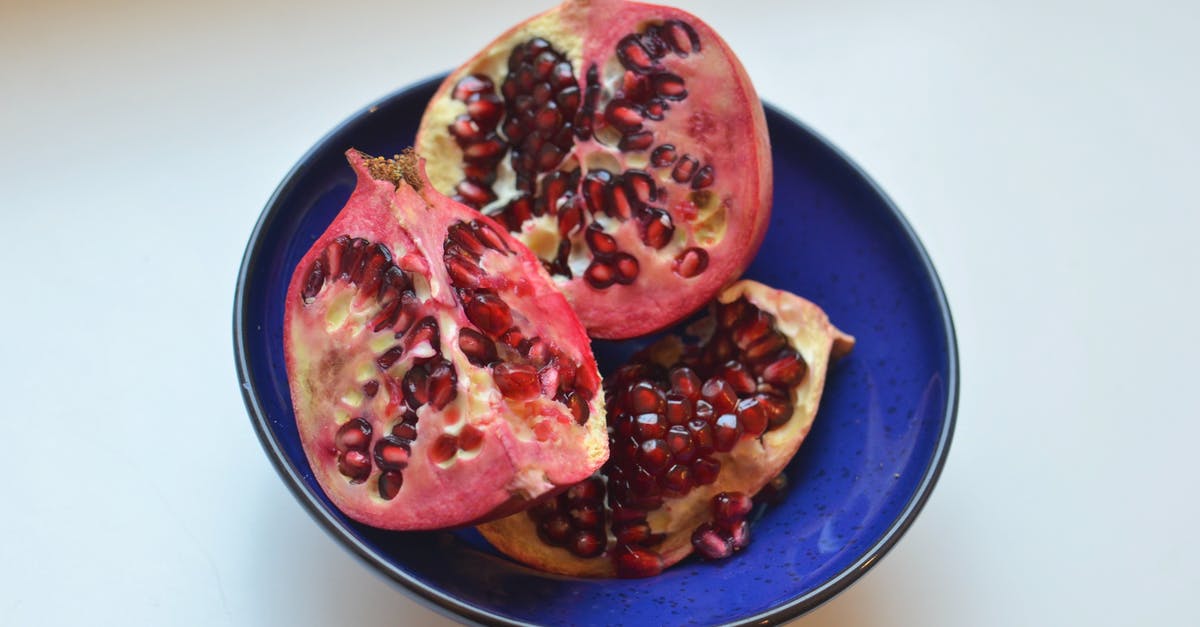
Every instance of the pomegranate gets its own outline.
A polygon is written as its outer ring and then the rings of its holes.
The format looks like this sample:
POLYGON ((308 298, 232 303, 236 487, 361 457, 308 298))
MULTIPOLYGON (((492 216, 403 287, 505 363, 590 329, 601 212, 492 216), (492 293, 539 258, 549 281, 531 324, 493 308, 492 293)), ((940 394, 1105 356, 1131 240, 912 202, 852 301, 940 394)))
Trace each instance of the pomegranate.
POLYGON ((700 19, 678 9, 618 0, 570 0, 511 29, 447 77, 427 107, 417 138, 418 150, 430 160, 429 175, 436 188, 494 217, 531 248, 548 268, 592 337, 625 339, 661 329, 696 311, 743 272, 761 244, 769 218, 773 177, 763 108, 743 67, 722 39, 700 19))
POLYGON ((785 481, 777 478, 807 435, 817 410, 830 360, 850 351, 854 339, 836 329, 819 307, 794 295, 744 279, 721 292, 706 318, 688 328, 689 341, 673 335, 657 342, 606 378, 610 456, 599 474, 524 512, 479 526, 484 536, 505 554, 538 568, 565 575, 642 577, 656 574, 696 550, 709 559, 724 558, 748 545, 751 497, 766 486, 781 492, 785 481))
POLYGON ((315 478, 335 505, 349 517, 372 526, 389 529, 433 529, 472 523, 518 511, 530 502, 590 476, 607 458, 603 398, 598 371, 584 330, 533 254, 493 221, 438 193, 427 181, 419 159, 411 152, 393 159, 369 158, 351 150, 347 156, 358 177, 356 189, 338 216, 297 265, 286 294, 284 337, 287 372, 300 436, 315 478))

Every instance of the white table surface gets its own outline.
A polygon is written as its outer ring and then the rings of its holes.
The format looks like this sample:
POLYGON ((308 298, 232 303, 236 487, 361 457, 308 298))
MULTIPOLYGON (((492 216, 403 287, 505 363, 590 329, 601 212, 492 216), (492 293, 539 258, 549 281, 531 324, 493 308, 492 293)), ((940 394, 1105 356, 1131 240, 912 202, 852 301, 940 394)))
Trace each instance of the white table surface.
MULTIPOLYGON (((849 153, 890 193, 919 232, 942 276, 957 324, 963 365, 958 430, 945 472, 926 509, 900 544, 856 585, 796 625, 1196 625, 1200 514, 1198 377, 1200 101, 1200 7, 1196 2, 871 1, 765 3, 708 0, 688 6, 722 32, 741 57, 765 98, 805 120, 849 153)), ((4 398, 0 551, 0 625, 448 625, 454 622, 414 603, 334 543, 295 502, 263 454, 247 419, 234 374, 230 322, 235 276, 250 229, 277 182, 308 147, 347 115, 391 90, 456 65, 509 24, 550 5, 548 0, 513 2, 180 2, 0 0, 0 260, 6 291, 0 302, 0 398, 4 398)))

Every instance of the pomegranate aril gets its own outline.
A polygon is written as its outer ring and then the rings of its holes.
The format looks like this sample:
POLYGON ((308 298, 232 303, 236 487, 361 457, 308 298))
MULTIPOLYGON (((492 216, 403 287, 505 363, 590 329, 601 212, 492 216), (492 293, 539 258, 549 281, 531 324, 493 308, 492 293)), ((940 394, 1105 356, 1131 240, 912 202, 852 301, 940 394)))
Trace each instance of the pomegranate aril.
POLYGON ((753 507, 753 500, 742 492, 721 492, 713 497, 712 504, 713 520, 719 525, 726 528, 741 520, 745 520, 753 507))
POLYGON ((715 421, 713 427, 713 440, 715 450, 719 452, 730 452, 736 445, 743 432, 743 429, 735 414, 721 414, 715 421))
POLYGON ((677 157, 677 153, 675 147, 670 144, 663 144, 655 149, 652 153, 650 159, 650 163, 655 167, 667 167, 674 163, 677 157))
POLYGON ((698 171, 692 181, 691 185, 692 189, 700 190, 711 186, 715 179, 714 169, 710 166, 706 165, 698 171))
POLYGON ((685 463, 691 462, 695 456, 695 449, 692 443, 692 438, 691 433, 688 428, 682 425, 674 425, 669 428, 665 436, 665 440, 673 458, 678 462, 685 463))
MULTIPOLYGON (((609 501, 611 508, 610 516, 614 527, 614 532, 618 528, 628 525, 646 522, 646 512, 630 507, 623 507, 617 504, 618 500, 613 498, 614 494, 613 489, 616 481, 613 476, 615 468, 609 472, 610 476, 608 485, 609 501)), ((645 529, 649 534, 649 526, 645 529)))
POLYGON ((628 152, 636 152, 645 150, 649 148, 653 145, 654 137, 652 131, 637 131, 622 136, 618 143, 618 147, 621 151, 628 152))
POLYGON ((378 393, 379 387, 379 382, 373 379, 363 384, 363 389, 364 395, 368 398, 372 398, 378 393))
POLYGON ((405 375, 402 382, 402 387, 407 404, 411 409, 415 410, 427 403, 429 399, 428 392, 428 374, 424 368, 419 366, 414 366, 405 375))
POLYGON ((603 289, 609 287, 616 281, 617 277, 616 272, 612 265, 600 260, 594 260, 585 271, 584 276, 591 286, 597 289, 603 289))
POLYGON ((701 399, 694 402, 693 415, 695 419, 699 419, 711 424, 715 416, 715 414, 712 404, 705 400, 701 399))
POLYGON ((569 544, 569 550, 578 557, 585 558, 597 557, 603 553, 606 547, 603 535, 592 531, 578 531, 574 535, 569 544))
POLYGON ((695 30, 687 23, 676 20, 671 20, 664 23, 662 27, 662 34, 664 39, 679 56, 686 57, 690 53, 699 52, 701 48, 699 37, 695 30))
POLYGON ((430 370, 428 380, 428 390, 429 402, 436 410, 441 410, 454 399, 457 393, 457 377, 454 367, 447 361, 443 361, 430 370))
POLYGON ((782 348, 787 345, 787 341, 785 337, 777 332, 770 332, 761 337, 756 340, 746 348, 744 356, 747 361, 756 362, 774 355, 782 348))
POLYGON ((512 254, 512 251, 497 231, 487 224, 479 221, 473 221, 470 225, 475 236, 483 245, 496 251, 512 254))
POLYGON ((770 383, 787 387, 795 385, 802 381, 807 371, 807 365, 803 358, 795 351, 788 349, 780 353, 775 360, 765 367, 762 373, 763 380, 770 383))
POLYGON ((695 174, 699 166, 699 161, 690 155, 684 154, 676 164, 672 172, 672 178, 676 181, 681 183, 690 181, 695 174))
POLYGON ((615 525, 613 530, 616 540, 619 544, 634 545, 641 545, 649 542, 654 538, 649 525, 642 516, 641 520, 624 524, 615 525))
POLYGON ((585 425, 590 415, 590 410, 586 401, 579 395, 572 391, 568 391, 559 394, 558 400, 565 404, 578 425, 585 425))
POLYGON ((642 548, 637 548, 626 545, 616 547, 613 555, 614 563, 618 576, 625 578, 641 578, 655 576, 661 573, 664 567, 662 557, 658 553, 642 548))
POLYGON ((481 129, 488 131, 493 130, 505 111, 500 98, 491 93, 479 93, 468 98, 466 102, 467 115, 471 117, 481 129))
MULTIPOLYGON (((568 119, 576 113, 581 101, 581 92, 579 88, 575 86, 569 86, 560 91, 555 97, 555 101, 560 109, 568 119)), ((564 64, 569 68, 569 64, 564 64)), ((574 81, 573 77, 569 80, 574 81)))
POLYGON ((480 292, 467 299, 464 308, 464 312, 467 318, 481 330, 492 337, 497 337, 513 325, 513 318, 509 306, 497 295, 485 292, 480 292))
POLYGON ((530 400, 540 395, 540 383, 537 368, 527 364, 517 364, 505 362, 495 366, 493 370, 493 377, 498 389, 505 397, 515 400, 530 400))
POLYGON ((715 560, 727 558, 733 553, 732 539, 725 533, 710 523, 704 523, 696 528, 691 539, 695 551, 704 558, 710 560, 715 560))
POLYGON ((631 198, 636 198, 638 202, 645 204, 657 200, 657 187, 652 177, 646 171, 633 169, 634 170, 628 170, 622 175, 621 179, 631 198))
POLYGON ((614 99, 606 106, 605 117, 611 125, 623 133, 637 130, 642 127, 643 116, 639 107, 630 101, 621 99, 614 99))
POLYGON ((767 413, 760 400, 756 397, 739 400, 736 410, 738 422, 741 424, 746 435, 757 436, 765 432, 768 425, 768 418, 767 413))
POLYGON ((631 34, 620 40, 616 47, 616 54, 623 66, 630 70, 641 73, 646 73, 659 67, 657 63, 649 52, 642 44, 639 37, 631 34))
POLYGON ((639 464, 649 472, 655 474, 665 469, 671 460, 670 452, 665 441, 661 439, 651 439, 642 442, 639 448, 637 459, 639 464))
POLYGON ((702 457, 691 464, 692 475, 695 485, 707 485, 715 482, 719 474, 721 465, 719 460, 709 457, 702 457))
POLYGON ((326 276, 326 267, 327 261, 324 255, 313 262, 304 286, 301 293, 302 303, 308 304, 314 301, 316 296, 321 290, 324 284, 326 276))
POLYGON ((676 392, 672 392, 666 395, 666 404, 665 415, 667 423, 671 425, 683 425, 692 415, 693 408, 690 400, 686 397, 676 392))
POLYGON ((775 429, 785 424, 791 419, 794 409, 790 401, 778 396, 771 394, 759 394, 760 403, 766 413, 768 421, 768 430, 775 429))
POLYGON ((379 440, 376 444, 374 450, 375 463, 383 470, 402 470, 407 467, 411 452, 410 446, 394 435, 389 435, 379 440))
POLYGON ((756 309, 750 315, 744 316, 732 330, 732 338, 739 348, 744 350, 754 343, 772 332, 774 320, 771 315, 756 309))
POLYGON ((610 191, 610 197, 611 201, 608 207, 608 214, 613 217, 620 218, 622 221, 630 219, 636 212, 640 211, 642 204, 633 196, 628 191, 624 186, 614 186, 610 191))
POLYGON ((701 390, 702 397, 712 405, 714 410, 718 414, 728 413, 735 408, 738 398, 736 392, 732 386, 722 378, 714 377, 705 382, 701 390))
POLYGON ((668 104, 661 99, 655 98, 648 102, 643 108, 645 117, 648 119, 658 121, 664 119, 665 111, 670 108, 668 104))
POLYGON ((479 126, 470 116, 464 114, 457 117, 448 127, 450 134, 455 137, 460 147, 484 139, 485 132, 479 126))
POLYGON ((665 422, 658 414, 652 413, 644 413, 634 417, 634 432, 639 440, 646 440, 664 437, 667 432, 667 426, 665 422))
POLYGON ((481 74, 467 75, 457 83, 451 96, 457 100, 465 100, 473 95, 486 92, 492 92, 494 89, 494 83, 486 76, 481 74))
POLYGON ((666 400, 662 392, 650 382, 642 381, 631 387, 628 392, 626 402, 631 412, 636 414, 649 413, 660 413, 664 411, 666 406, 666 400))
POLYGON ((366 480, 370 473, 371 469, 371 460, 367 453, 361 450, 353 449, 339 454, 338 459, 338 469, 340 473, 350 479, 352 483, 360 483, 366 480))
POLYGON ((753 393, 756 389, 756 382, 754 376, 739 361, 729 360, 723 365, 720 374, 721 378, 728 382, 737 394, 742 395, 747 395, 753 393))
POLYGON ((451 256, 445 260, 447 272, 453 285, 460 287, 474 288, 483 285, 485 278, 485 272, 471 259, 459 256, 451 256))
POLYGON ((656 249, 661 249, 671 242, 674 232, 674 226, 669 214, 659 209, 651 208, 645 214, 643 218, 642 240, 646 245, 656 249))
POLYGON ((580 504, 572 507, 568 510, 568 514, 574 526, 579 529, 590 529, 598 526, 602 526, 603 520, 602 509, 599 504, 580 504))
POLYGON ((677 257, 674 268, 674 272, 680 276, 686 278, 692 278, 702 273, 707 268, 708 262, 708 253, 702 249, 693 247, 685 250, 677 257))
POLYGON ((380 370, 385 371, 391 368, 399 359, 403 353, 403 348, 400 344, 390 348, 376 359, 377 366, 380 370))
POLYGON ((479 161, 496 159, 502 155, 506 148, 505 144, 499 138, 494 135, 490 135, 486 139, 469 144, 463 148, 464 159, 471 161, 479 161))
POLYGON ((715 309, 716 320, 719 326, 728 329, 735 327, 749 315, 753 311, 758 312, 743 298, 732 302, 723 304, 718 303, 715 309))
POLYGON ((416 440, 417 436, 417 431, 415 425, 407 422, 400 422, 392 428, 391 434, 403 441, 412 442, 416 440))
POLYGON ((565 497, 568 503, 582 504, 589 503, 600 503, 603 499, 605 492, 603 480, 598 477, 593 477, 576 484, 567 489, 565 493, 565 497))
MULTIPOLYGON (((560 235, 565 238, 578 231, 584 221, 582 201, 576 197, 573 197, 573 201, 560 211, 558 224, 560 235)), ((565 258, 566 254, 561 254, 564 252, 569 253, 570 249, 570 242, 564 239, 560 246, 560 254, 565 258), (566 243, 566 247, 562 248, 562 243, 566 243)), ((565 267, 565 274, 569 274, 570 270, 569 267, 565 267)))
POLYGON ((459 182, 455 189, 456 194, 463 199, 463 203, 477 209, 481 208, 496 199, 496 195, 490 188, 479 184, 470 180, 464 180, 459 182))
POLYGON ((662 482, 665 489, 680 495, 686 494, 693 487, 691 477, 691 473, 686 463, 682 462, 671 466, 663 476, 662 482))
POLYGON ((369 444, 372 431, 371 425, 364 418, 353 418, 340 427, 335 436, 335 447, 340 452, 345 452, 349 450, 365 450, 369 444))
POLYGON ((397 496, 403 484, 403 477, 400 472, 392 471, 382 472, 378 480, 378 488, 380 496, 386 500, 392 500, 397 496))
POLYGON ((686 98, 688 93, 685 87, 685 83, 683 78, 677 75, 670 73, 663 73, 655 75, 652 79, 653 89, 658 95, 669 100, 682 100, 686 98))
POLYGON ((481 333, 472 329, 463 327, 459 332, 459 348, 473 365, 484 366, 491 364, 498 359, 495 346, 492 340, 481 333))
POLYGON ((563 546, 570 538, 573 531, 573 527, 566 515, 556 512, 543 519, 538 525, 538 535, 545 543, 554 546, 563 546))
POLYGON ((701 394, 702 382, 692 369, 685 366, 672 368, 668 375, 671 382, 672 390, 677 393, 692 401, 699 399, 701 394))
POLYGON ((452 459, 457 453, 459 449, 458 440, 456 436, 448 434, 441 434, 433 443, 430 448, 429 453, 430 460, 436 464, 442 464, 452 459))
POLYGON ((582 189, 583 196, 588 210, 595 214, 607 212, 609 201, 609 191, 613 178, 611 173, 605 170, 591 170, 584 178, 582 189))
POLYGON ((731 543, 734 551, 739 551, 745 548, 750 543, 750 524, 745 520, 741 520, 730 525, 727 531, 731 539, 731 543))

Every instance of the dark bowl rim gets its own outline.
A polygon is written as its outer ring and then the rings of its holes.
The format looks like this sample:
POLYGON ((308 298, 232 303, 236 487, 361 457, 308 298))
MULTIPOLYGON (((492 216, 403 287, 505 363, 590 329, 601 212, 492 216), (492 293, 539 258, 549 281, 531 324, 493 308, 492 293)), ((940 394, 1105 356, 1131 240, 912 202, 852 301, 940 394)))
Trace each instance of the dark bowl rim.
MULTIPOLYGON (((258 263, 261 233, 281 214, 279 203, 311 165, 313 157, 331 138, 385 106, 441 83, 446 74, 440 74, 395 90, 343 120, 310 147, 289 171, 268 200, 250 236, 238 274, 233 307, 233 338, 236 366, 243 399, 259 440, 276 470, 296 498, 323 529, 364 561, 400 585, 413 598, 427 607, 452 618, 469 620, 481 624, 534 625, 498 615, 427 586, 385 560, 351 534, 342 522, 333 517, 307 487, 300 473, 289 461, 272 431, 249 373, 245 332, 246 284, 250 269, 258 263)), ((917 252, 924 269, 932 281, 948 348, 948 396, 942 429, 933 455, 914 494, 884 535, 853 564, 813 590, 771 610, 731 622, 725 625, 775 624, 797 617, 821 605, 847 588, 875 565, 899 540, 911 525, 928 500, 945 464, 955 428, 959 396, 959 361, 956 335, 946 294, 930 257, 912 227, 889 196, 854 160, 816 131, 790 114, 764 102, 764 108, 795 125, 848 165, 858 177, 878 195, 917 252)))

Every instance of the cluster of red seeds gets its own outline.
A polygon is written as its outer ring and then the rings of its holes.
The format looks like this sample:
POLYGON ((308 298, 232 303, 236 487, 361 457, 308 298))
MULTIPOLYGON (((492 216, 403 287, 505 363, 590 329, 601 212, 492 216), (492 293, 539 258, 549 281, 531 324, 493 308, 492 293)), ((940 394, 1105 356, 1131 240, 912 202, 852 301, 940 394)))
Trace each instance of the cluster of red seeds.
POLYGON ((691 538, 694 549, 703 557, 711 560, 727 558, 734 552, 743 549, 749 544, 750 530, 747 518, 753 507, 753 501, 741 492, 722 492, 714 497, 712 503, 712 521, 702 524, 695 529, 691 538))

